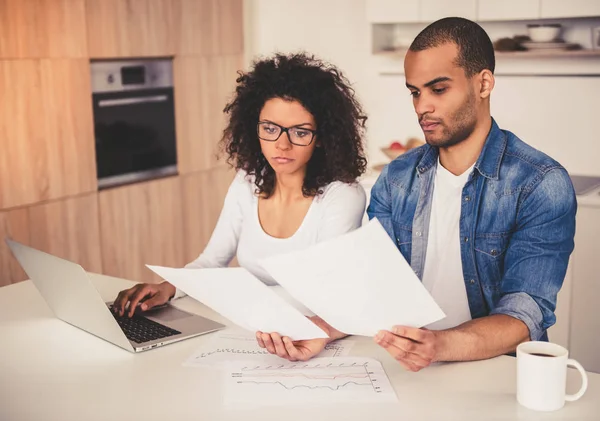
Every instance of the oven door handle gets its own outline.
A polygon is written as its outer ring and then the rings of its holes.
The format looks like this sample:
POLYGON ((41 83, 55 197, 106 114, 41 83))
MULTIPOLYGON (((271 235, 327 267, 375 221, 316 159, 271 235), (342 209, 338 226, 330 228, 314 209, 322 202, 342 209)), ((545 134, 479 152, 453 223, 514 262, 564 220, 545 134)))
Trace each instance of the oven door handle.
POLYGON ((97 105, 100 107, 106 107, 127 105, 149 103, 163 102, 168 100, 167 95, 154 95, 156 96, 139 97, 99 100, 97 105))

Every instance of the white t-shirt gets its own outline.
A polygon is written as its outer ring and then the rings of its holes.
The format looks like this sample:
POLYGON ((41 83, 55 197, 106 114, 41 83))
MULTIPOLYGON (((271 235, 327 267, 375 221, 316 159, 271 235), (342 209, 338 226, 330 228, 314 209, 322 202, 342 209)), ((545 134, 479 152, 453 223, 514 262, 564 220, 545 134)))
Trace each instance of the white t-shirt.
MULTIPOLYGON (((259 220, 258 211, 258 201, 253 180, 240 170, 230 186, 218 221, 207 246, 198 258, 186 265, 186 268, 212 268, 227 267, 237 251, 238 263, 267 285, 274 286, 278 283, 257 263, 265 257, 304 249, 312 245, 354 230, 360 227, 365 209, 366 197, 364 190, 358 183, 352 184, 333 182, 323 188, 323 193, 315 196, 303 221, 297 231, 291 237, 283 239, 273 237, 264 232, 259 220)), ((181 292, 177 291, 176 297, 183 296, 181 292)))
POLYGON ((441 330, 457 326, 471 319, 463 273, 460 249, 460 229, 459 224, 461 212, 461 203, 462 191, 473 168, 472 167, 460 175, 456 176, 443 167, 438 159, 437 169, 435 175, 433 197, 430 219, 427 249, 423 278, 423 284, 447 316, 443 319, 425 327, 430 329, 441 330))

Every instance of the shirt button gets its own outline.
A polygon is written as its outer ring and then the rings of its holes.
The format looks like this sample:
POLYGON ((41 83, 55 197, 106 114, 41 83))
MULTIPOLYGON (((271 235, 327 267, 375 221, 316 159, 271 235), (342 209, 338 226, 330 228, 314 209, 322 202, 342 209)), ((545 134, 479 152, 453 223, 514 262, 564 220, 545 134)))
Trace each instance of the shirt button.
POLYGON ((424 167, 420 167, 419 166, 418 171, 422 173, 423 171, 424 173, 424 167))
POLYGON ((470 201, 470 196, 467 196, 463 199, 467 202, 470 201))
POLYGON ((469 282, 472 284, 475 284, 475 280, 471 279, 469 282))
POLYGON ((419 231, 418 231, 414 234, 418 237, 421 237, 422 233, 419 231))
POLYGON ((464 237, 464 242, 468 242, 469 240, 469 238, 468 237, 464 237))
POLYGON ((492 256, 496 256, 498 254, 497 250, 493 249, 492 249, 490 253, 492 256))
POLYGON ((396 238, 397 243, 400 244, 400 238, 396 238))

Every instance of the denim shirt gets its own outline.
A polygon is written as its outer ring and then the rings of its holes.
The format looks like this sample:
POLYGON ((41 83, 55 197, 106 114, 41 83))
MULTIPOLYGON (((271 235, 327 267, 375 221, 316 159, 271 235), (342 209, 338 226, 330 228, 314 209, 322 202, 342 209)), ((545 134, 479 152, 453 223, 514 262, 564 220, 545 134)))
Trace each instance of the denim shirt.
MULTIPOLYGON (((575 192, 567 172, 560 164, 541 152, 527 145, 512 133, 500 129, 492 119, 492 126, 480 155, 462 191, 460 223, 460 245, 463 274, 472 319, 494 314, 505 314, 523 321, 529 330, 531 340, 547 340, 546 330, 555 323, 555 312, 557 294, 562 285, 570 256, 574 246, 576 203, 575 192)), ((385 167, 371 191, 371 200, 367 211, 370 219, 376 217, 380 222, 419 278, 422 279, 426 255, 433 189, 439 151, 428 144, 405 153, 385 167)))

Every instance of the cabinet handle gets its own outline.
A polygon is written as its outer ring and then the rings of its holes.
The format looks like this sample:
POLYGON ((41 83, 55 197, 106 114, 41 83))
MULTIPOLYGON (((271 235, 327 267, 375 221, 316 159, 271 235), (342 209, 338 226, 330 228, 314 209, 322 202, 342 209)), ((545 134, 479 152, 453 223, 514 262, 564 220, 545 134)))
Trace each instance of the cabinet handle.
POLYGON ((130 98, 110 99, 100 100, 98 103, 99 107, 106 107, 115 106, 136 104, 156 102, 163 102, 168 99, 166 95, 155 95, 157 96, 139 97, 130 98))

